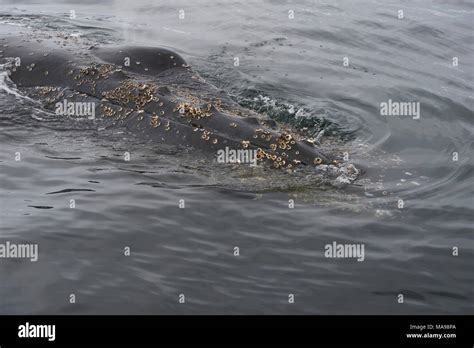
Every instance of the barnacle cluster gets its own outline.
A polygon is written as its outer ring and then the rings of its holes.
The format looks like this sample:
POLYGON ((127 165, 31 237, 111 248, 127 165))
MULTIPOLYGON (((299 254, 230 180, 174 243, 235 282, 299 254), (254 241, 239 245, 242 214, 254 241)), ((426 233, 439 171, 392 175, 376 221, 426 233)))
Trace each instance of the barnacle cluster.
MULTIPOLYGON (((267 160, 272 161, 275 168, 284 168, 291 169, 295 165, 299 163, 294 159, 293 164, 288 161, 288 156, 285 152, 281 154, 277 152, 273 153, 266 151, 258 147, 256 155, 256 159, 259 161, 267 160)), ((250 145, 250 141, 242 141, 242 145, 245 149, 250 145)), ((275 147, 270 147, 274 152, 276 149, 275 147)))
MULTIPOLYGON (((270 144, 270 148, 274 153, 266 151, 261 148, 257 148, 256 159, 259 161, 267 160, 272 161, 275 168, 284 168, 291 169, 295 165, 296 165, 302 162, 295 160, 291 163, 288 160, 288 155, 284 152, 279 154, 276 144, 270 144)), ((261 138, 264 138, 270 141, 272 136, 270 132, 262 129, 257 129, 256 131, 257 139, 261 134, 261 138)), ((249 140, 244 140, 240 142, 244 149, 248 148, 251 144, 249 140)), ((289 139, 283 133, 282 138, 291 142, 291 138, 289 139)))
POLYGON ((55 92, 59 90, 59 88, 50 86, 38 86, 34 88, 36 89, 35 90, 39 92, 37 93, 41 96, 45 96, 50 93, 53 92, 55 92))
POLYGON ((296 143, 291 134, 286 133, 282 133, 278 139, 277 142, 279 149, 286 150, 291 150, 293 144, 294 145, 296 143))
POLYGON ((175 108, 173 111, 177 111, 181 112, 184 116, 188 116, 191 118, 189 119, 196 118, 198 119, 206 117, 211 117, 214 110, 221 111, 222 100, 218 98, 204 98, 200 95, 195 95, 194 92, 189 91, 189 89, 184 88, 180 89, 173 90, 173 93, 178 97, 178 101, 184 101, 177 103, 175 108))
POLYGON ((111 90, 102 92, 102 96, 110 100, 116 101, 123 104, 132 104, 137 110, 141 110, 144 106, 153 101, 160 101, 155 95, 155 93, 158 88, 157 85, 140 83, 132 80, 123 80, 119 86, 111 90))
POLYGON ((211 117, 212 115, 211 109, 213 105, 209 102, 205 108, 197 107, 196 107, 191 104, 187 102, 182 102, 176 105, 175 111, 179 111, 181 114, 197 120, 204 118, 211 117))
POLYGON ((101 111, 102 115, 107 116, 105 117, 110 117, 115 116, 116 113, 115 113, 114 109, 109 106, 101 104, 101 111))
MULTIPOLYGON (((276 168, 281 168, 283 169, 287 163, 287 159, 286 161, 281 155, 277 154, 273 154, 263 150, 259 148, 256 155, 257 160, 262 160, 266 159, 272 161, 273 161, 273 166, 276 168)), ((287 164, 286 168, 291 169, 294 165, 290 163, 287 164)))
MULTIPOLYGON (((97 80, 103 78, 101 79, 106 79, 116 71, 121 71, 116 66, 109 64, 95 64, 97 65, 92 65, 84 67, 79 69, 79 74, 74 77, 76 80, 80 80, 82 76, 82 78, 86 76, 93 79, 97 80)), ((70 75, 73 74, 72 69, 69 73, 70 75)))
MULTIPOLYGON (((119 70, 115 66, 108 64, 100 64, 98 65, 93 65, 84 67, 79 70, 79 74, 73 77, 76 80, 78 80, 77 85, 79 86, 88 84, 90 86, 92 93, 96 93, 96 81, 100 79, 107 79, 114 71, 119 70)), ((71 70, 68 75, 72 75, 74 72, 71 70)))
MULTIPOLYGON (((300 160, 296 159, 290 160, 288 153, 295 146, 296 142, 292 135, 284 132, 273 142, 268 145, 271 152, 263 150, 260 147, 257 151, 257 160, 264 160, 266 159, 272 161, 275 168, 285 168, 290 169, 302 163, 300 160)), ((274 136, 270 131, 258 128, 255 131, 253 138, 257 139, 260 138, 271 142, 274 136)), ((318 165, 322 163, 322 158, 316 157, 313 162, 313 164, 318 165)), ((245 149, 250 145, 247 141, 242 141, 242 145, 245 149)), ((299 155, 300 151, 294 151, 294 155, 299 155)))
POLYGON ((273 137, 270 131, 261 129, 262 128, 257 128, 253 137, 253 138, 257 139, 259 138, 263 139, 267 141, 271 141, 273 137))
POLYGON ((40 96, 41 96, 45 104, 50 104, 54 103, 58 100, 64 96, 65 91, 58 87, 46 86, 38 86, 34 88, 37 93, 39 97, 40 96))
POLYGON ((150 119, 150 125, 154 128, 159 127, 161 124, 159 117, 155 114, 153 114, 150 119))
POLYGON ((202 128, 202 133, 201 138, 204 140, 208 141, 210 138, 210 133, 211 135, 210 131, 203 129, 202 128))
POLYGON ((98 78, 107 78, 111 75, 116 71, 121 71, 116 66, 109 64, 101 64, 97 66, 98 78))

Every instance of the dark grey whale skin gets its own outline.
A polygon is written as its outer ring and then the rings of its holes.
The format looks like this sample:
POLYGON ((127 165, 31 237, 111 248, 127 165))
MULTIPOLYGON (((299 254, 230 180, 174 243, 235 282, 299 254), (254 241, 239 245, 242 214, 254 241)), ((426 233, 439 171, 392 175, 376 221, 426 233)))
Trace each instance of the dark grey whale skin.
MULTIPOLYGON (((211 117, 191 118, 179 112, 178 105, 187 101, 180 96, 173 95, 161 82, 168 81, 174 77, 178 80, 195 78, 196 74, 186 64, 183 58, 168 49, 151 47, 95 47, 83 52, 75 52, 74 48, 63 47, 43 39, 40 43, 20 37, 0 38, 3 57, 21 57, 21 65, 12 70, 10 78, 20 87, 56 87, 62 93, 52 92, 48 94, 50 107, 66 98, 68 102, 79 101, 96 101, 96 115, 100 116, 105 105, 117 113, 117 117, 109 117, 114 124, 123 124, 132 131, 156 141, 177 145, 189 145, 214 152, 227 146, 235 150, 245 148, 263 150, 264 158, 283 168, 304 165, 329 164, 333 162, 309 142, 295 140, 288 133, 282 134, 268 127, 257 118, 237 116, 211 105, 211 117), (140 107, 130 101, 104 99, 104 94, 114 90, 122 85, 126 81, 156 87, 155 94, 159 101, 153 100, 140 107), (111 64, 118 68, 104 78, 94 78, 94 87, 81 81, 90 77, 80 73, 81 69, 92 66, 91 71, 104 64, 111 64), (293 142, 290 150, 269 145, 287 136, 293 142), (160 127, 151 126, 153 115, 159 115, 160 127), (130 66, 124 66, 125 57, 130 58, 130 66), (125 116, 124 109, 129 111, 125 116)), ((133 87, 129 92, 135 95, 141 91, 133 87)))

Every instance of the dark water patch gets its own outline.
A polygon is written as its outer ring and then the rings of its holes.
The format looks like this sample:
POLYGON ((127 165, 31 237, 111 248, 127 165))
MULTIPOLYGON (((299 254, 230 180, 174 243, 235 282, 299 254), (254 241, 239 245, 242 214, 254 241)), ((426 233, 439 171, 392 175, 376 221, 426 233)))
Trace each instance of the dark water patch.
POLYGON ((149 186, 155 188, 162 188, 174 189, 178 189, 182 188, 179 186, 175 186, 164 183, 156 182, 141 182, 133 184, 136 185, 140 185, 149 186))
POLYGON ((63 190, 52 192, 46 193, 47 195, 58 194, 64 193, 77 192, 95 192, 95 190, 89 189, 63 189, 63 190))
POLYGON ((450 292, 442 291, 428 291, 429 294, 442 297, 446 297, 454 299, 463 300, 468 300, 468 297, 458 294, 450 292))
POLYGON ((44 157, 52 159, 67 160, 79 160, 83 158, 79 157, 66 157, 50 156, 46 156, 44 157))
POLYGON ((51 206, 40 206, 28 205, 28 207, 30 207, 38 209, 52 209, 55 207, 51 206))
POLYGON ((141 174, 153 174, 158 172, 145 170, 132 169, 118 168, 120 170, 136 173, 141 174))

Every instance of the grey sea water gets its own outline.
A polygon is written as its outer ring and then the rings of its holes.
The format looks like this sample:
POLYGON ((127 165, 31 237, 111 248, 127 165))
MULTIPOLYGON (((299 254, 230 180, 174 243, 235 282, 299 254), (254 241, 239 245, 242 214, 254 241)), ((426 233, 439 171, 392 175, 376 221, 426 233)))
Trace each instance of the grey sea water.
POLYGON ((325 125, 328 135, 341 138, 337 145, 364 174, 352 185, 342 188, 307 184, 311 181, 269 169, 247 169, 218 165, 197 152, 143 142, 119 129, 104 131, 80 121, 58 122, 32 101, 23 98, 3 74, 0 81, 0 242, 38 243, 40 260, 0 259, 0 314, 456 314, 474 314, 473 169, 474 120, 473 107, 473 1, 207 1, 0 1, 0 25, 12 25, 85 40, 93 44, 127 44, 168 47, 181 54, 198 73, 244 106, 310 132, 314 125, 325 125), (325 258, 325 246, 334 242, 364 244, 365 260, 325 258), (420 102, 420 117, 380 115, 380 104, 387 101, 420 102), (131 161, 124 161, 123 153, 130 152, 131 161), (178 303, 180 293, 185 295, 186 303, 178 303), (69 303, 71 293, 76 296, 76 304, 69 303), (289 294, 294 294, 294 304, 288 301, 289 294), (132 255, 123 255, 128 246, 132 255))

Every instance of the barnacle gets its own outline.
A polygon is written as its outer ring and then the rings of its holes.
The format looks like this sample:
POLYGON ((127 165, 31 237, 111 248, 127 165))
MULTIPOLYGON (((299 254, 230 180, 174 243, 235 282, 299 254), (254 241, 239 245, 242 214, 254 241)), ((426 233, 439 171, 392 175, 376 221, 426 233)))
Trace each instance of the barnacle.
POLYGON ((160 124, 159 117, 157 115, 153 115, 151 118, 150 122, 151 126, 155 128, 159 126, 160 124))
POLYGON ((180 113, 188 117, 197 119, 204 118, 212 116, 212 113, 210 112, 211 106, 210 108, 209 104, 207 109, 203 109, 200 107, 196 107, 187 102, 182 102, 177 105, 177 108, 173 109, 174 110, 179 110, 180 113))

